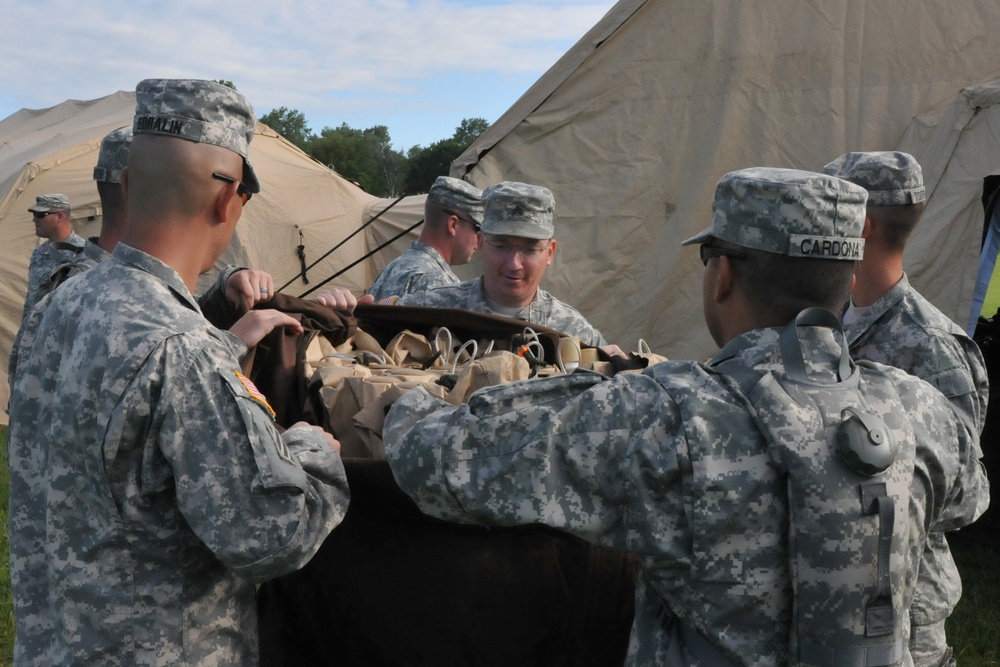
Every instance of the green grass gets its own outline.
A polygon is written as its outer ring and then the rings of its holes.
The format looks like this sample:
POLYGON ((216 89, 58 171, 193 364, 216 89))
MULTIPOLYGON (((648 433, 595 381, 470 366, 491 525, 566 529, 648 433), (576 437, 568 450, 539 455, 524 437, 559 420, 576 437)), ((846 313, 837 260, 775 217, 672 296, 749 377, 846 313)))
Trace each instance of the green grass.
MULTIPOLYGON (((953 552, 963 577, 964 595, 947 625, 949 640, 954 648, 960 667, 1000 667, 1000 553, 982 545, 966 540, 958 540, 953 543, 953 552)), ((7 427, 0 425, 0 451, 4 457, 4 463, 0 465, 0 566, 0 665, 12 665, 14 621, 10 581, 8 549, 8 472, 6 464, 6 449, 7 427)))
POLYGON ((969 540, 950 540, 954 556, 963 580, 963 596, 946 625, 949 641, 954 649, 959 667, 995 667, 1000 665, 1000 552, 969 540))

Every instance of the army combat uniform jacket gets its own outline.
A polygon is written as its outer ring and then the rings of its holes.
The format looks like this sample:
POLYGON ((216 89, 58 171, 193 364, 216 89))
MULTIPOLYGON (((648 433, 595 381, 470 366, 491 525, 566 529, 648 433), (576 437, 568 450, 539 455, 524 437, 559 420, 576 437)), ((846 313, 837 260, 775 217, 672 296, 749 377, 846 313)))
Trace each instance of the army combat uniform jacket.
POLYGON ((86 240, 72 231, 64 241, 55 243, 51 241, 40 244, 33 250, 29 265, 28 284, 22 316, 22 322, 36 303, 51 291, 53 287, 50 282, 53 273, 60 265, 70 261, 75 261, 84 254, 86 240))
POLYGON ((407 294, 429 290, 439 287, 457 284, 461 282, 450 266, 436 249, 418 240, 412 242, 409 249, 386 266, 376 279, 368 291, 377 300, 392 296, 402 297, 407 294))
MULTIPOLYGON (((539 289, 535 299, 517 316, 528 322, 555 329, 566 334, 579 337, 583 344, 593 346, 607 346, 607 342, 599 331, 589 323, 581 313, 571 306, 560 301, 546 291, 539 289)), ((428 291, 411 294, 398 300, 398 305, 456 308, 480 312, 499 314, 490 307, 483 284, 482 276, 453 286, 443 287, 428 291)))
MULTIPOLYGON (((905 274, 900 281, 854 321, 845 326, 852 357, 874 361, 899 368, 932 384, 947 398, 972 429, 980 433, 985 424, 989 391, 987 370, 980 348, 966 333, 911 286, 905 274)), ((913 647, 937 657, 944 648, 943 623, 960 599, 962 591, 961 579, 943 533, 930 533, 911 614, 915 626, 927 626, 931 637, 914 637, 923 647, 913 647)))
POLYGON ((947 397, 973 428, 981 432, 985 424, 989 391, 988 376, 984 359, 979 347, 963 330, 912 287, 905 273, 901 280, 869 308, 856 320, 844 326, 852 357, 874 361, 899 368, 932 384, 947 397))
POLYGON ((16 619, 15 664, 140 665, 254 665, 258 659, 254 583, 301 568, 347 511, 348 491, 343 465, 319 432, 296 427, 278 435, 264 399, 239 373, 239 357, 248 351, 239 339, 208 324, 178 274, 150 256, 120 243, 111 259, 68 281, 32 312, 11 359, 11 428, 9 434, 11 567, 16 619))
MULTIPOLYGON (((453 521, 499 525, 545 523, 603 545, 636 553, 641 561, 628 663, 635 666, 727 664, 770 666, 787 664, 792 606, 786 486, 767 451, 767 444, 744 404, 711 368, 697 362, 665 362, 649 368, 641 375, 621 374, 611 379, 584 372, 505 385, 476 392, 467 404, 454 409, 418 388, 402 396, 389 413, 384 434, 386 454, 400 487, 428 514, 453 521)), ((902 443, 896 460, 914 471, 913 503, 895 508, 902 539, 893 540, 893 576, 901 582, 903 605, 911 599, 926 530, 969 524, 985 509, 987 488, 976 437, 955 418, 949 404, 930 386, 895 369, 884 367, 903 399, 866 389, 864 396, 902 443), (942 452, 930 444, 945 434, 962 447, 942 452)), ((735 338, 711 363, 733 359, 760 371, 779 367, 777 329, 760 329, 735 338)), ((820 378, 833 377, 841 349, 830 330, 812 328, 803 337, 807 367, 820 378)), ((845 612, 834 605, 826 613, 845 612)))

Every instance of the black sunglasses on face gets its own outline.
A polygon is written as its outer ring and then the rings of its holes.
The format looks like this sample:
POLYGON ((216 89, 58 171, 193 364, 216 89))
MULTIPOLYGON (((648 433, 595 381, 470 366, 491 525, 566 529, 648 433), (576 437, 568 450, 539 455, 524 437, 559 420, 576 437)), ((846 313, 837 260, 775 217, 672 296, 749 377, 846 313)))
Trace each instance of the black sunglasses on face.
POLYGON ((747 259, 746 255, 740 252, 719 247, 703 244, 699 247, 700 257, 703 265, 707 266, 708 260, 714 257, 724 256, 735 259, 747 259))
POLYGON ((453 210, 447 209, 443 209, 448 215, 457 217, 460 220, 472 226, 476 232, 480 232, 480 224, 472 220, 463 217, 457 212, 453 210))
POLYGON ((246 187, 245 184, 237 179, 218 173, 213 173, 212 177, 218 180, 228 183, 238 183, 237 194, 241 196, 243 207, 251 199, 252 195, 246 187))

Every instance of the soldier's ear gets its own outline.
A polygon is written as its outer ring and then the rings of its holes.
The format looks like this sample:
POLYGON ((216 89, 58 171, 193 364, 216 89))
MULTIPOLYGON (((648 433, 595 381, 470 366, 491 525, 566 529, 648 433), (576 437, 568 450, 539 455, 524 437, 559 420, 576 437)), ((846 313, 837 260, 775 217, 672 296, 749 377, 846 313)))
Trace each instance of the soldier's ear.
POLYGON ((734 280, 735 276, 730 257, 726 256, 719 256, 716 261, 715 279, 713 291, 713 301, 720 303, 730 296, 733 290, 734 280))
POLYGON ((866 239, 868 238, 871 232, 872 223, 872 219, 866 215, 862 233, 861 236, 866 239))

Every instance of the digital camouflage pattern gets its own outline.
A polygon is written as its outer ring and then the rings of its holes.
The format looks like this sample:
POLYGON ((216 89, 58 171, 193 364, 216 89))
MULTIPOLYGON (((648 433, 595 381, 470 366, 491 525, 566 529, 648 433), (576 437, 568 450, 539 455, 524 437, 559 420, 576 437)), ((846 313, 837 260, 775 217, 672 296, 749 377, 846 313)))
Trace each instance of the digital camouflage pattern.
POLYGON ((70 202, 68 197, 63 194, 56 193, 36 196, 36 203, 27 210, 30 212, 40 212, 44 213, 54 210, 70 210, 70 202))
POLYGON ((136 109, 132 127, 134 135, 145 134, 160 135, 223 147, 240 155, 244 163, 243 183, 252 194, 260 191, 259 181, 248 158, 248 147, 255 133, 256 119, 254 109, 247 99, 233 88, 208 80, 182 80, 148 79, 140 82, 136 88, 136 109))
POLYGON ((462 180, 446 176, 439 176, 431 186, 427 196, 429 200, 448 208, 467 213, 475 222, 480 224, 483 222, 484 210, 482 199, 482 191, 470 184, 462 180))
POLYGON ((33 311, 11 356, 11 390, 8 462, 10 469, 10 552, 16 623, 15 664, 172 665, 253 665, 258 660, 254 583, 301 568, 345 514, 349 493, 341 460, 314 429, 292 428, 279 435, 266 408, 237 374, 245 344, 208 324, 179 276, 162 262, 120 243, 111 259, 67 282, 33 311))
POLYGON ((369 288, 368 293, 374 295, 376 301, 392 296, 401 296, 445 286, 459 284, 461 281, 438 251, 429 245, 418 240, 412 242, 409 249, 386 266, 369 288))
POLYGON ((909 154, 897 151, 885 151, 881 152, 849 152, 824 166, 824 173, 842 178, 865 188, 868 192, 868 206, 888 206, 917 204, 926 200, 926 192, 922 177, 922 170, 918 162, 909 154))
POLYGON ((551 239, 554 235, 554 198, 552 192, 545 187, 524 183, 506 181, 487 187, 483 192, 484 217, 481 227, 482 234, 513 236, 540 240, 551 239))
POLYGON ((867 195, 863 188, 835 177, 798 170, 756 167, 728 173, 720 179, 714 194, 712 223, 709 228, 684 241, 681 245, 702 244, 714 238, 743 247, 789 256, 825 259, 858 260, 863 257, 864 240, 861 236, 864 224, 867 195))
MULTIPOLYGON (((602 334, 586 320, 582 314, 571 306, 560 301, 544 290, 539 289, 533 301, 514 316, 528 322, 551 328, 572 336, 579 337, 583 344, 593 346, 608 345, 602 334)), ((396 305, 423 306, 445 308, 454 308, 509 316, 508 312, 501 312, 490 305, 481 276, 452 286, 441 287, 427 291, 408 294, 397 301, 396 305)))
POLYGON ((29 265, 27 292, 22 314, 22 322, 26 319, 31 310, 44 296, 52 291, 58 285, 51 279, 60 267, 67 263, 75 264, 86 260, 88 256, 84 253, 86 241, 72 230, 70 234, 63 242, 56 242, 48 241, 40 244, 33 250, 29 265))
MULTIPOLYGON (((621 374, 612 379, 584 372, 499 386, 474 393, 468 403, 455 408, 417 388, 401 396, 388 414, 384 434, 386 453, 398 483, 427 514, 454 521, 492 525, 544 523, 600 544, 637 553, 642 561, 628 665, 720 664, 720 660, 758 666, 787 664, 792 598, 787 539, 788 512, 785 485, 747 408, 717 373, 697 362, 662 362, 639 375, 621 374)), ((904 607, 912 599, 923 540, 928 530, 952 529, 972 522, 986 507, 988 492, 976 436, 967 430, 938 391, 895 368, 862 369, 862 380, 873 371, 888 376, 899 394, 865 393, 867 404, 883 419, 901 444, 898 460, 914 467, 911 492, 917 500, 907 509, 892 546, 892 560, 904 607), (962 446, 944 451, 934 445, 942 435, 962 446)), ((779 369, 778 329, 760 329, 734 338, 712 364, 731 358, 760 371, 779 369)), ((812 328, 803 334, 803 351, 810 373, 827 382, 834 379, 841 348, 828 329, 812 328)), ((829 614, 845 614, 832 600, 829 614)))
MULTIPOLYGON (((899 368, 932 384, 948 399, 969 428, 980 434, 985 424, 989 391, 988 377, 984 359, 977 345, 965 332, 914 289, 905 276, 870 307, 862 309, 860 317, 845 326, 852 356, 859 359, 867 359, 899 368)), ((915 660, 916 664, 938 664, 941 654, 948 649, 943 624, 961 597, 962 589, 961 579, 943 533, 930 533, 911 613, 916 627, 913 651, 929 658, 925 663, 915 660)), ((939 446, 951 441, 940 439, 939 446)))
POLYGON ((93 180, 98 182, 121 183, 121 173, 127 165, 127 159, 133 135, 132 126, 126 126, 117 129, 105 136, 101 143, 98 160, 93 173, 93 180))

